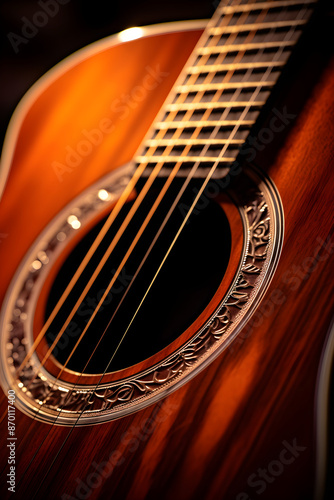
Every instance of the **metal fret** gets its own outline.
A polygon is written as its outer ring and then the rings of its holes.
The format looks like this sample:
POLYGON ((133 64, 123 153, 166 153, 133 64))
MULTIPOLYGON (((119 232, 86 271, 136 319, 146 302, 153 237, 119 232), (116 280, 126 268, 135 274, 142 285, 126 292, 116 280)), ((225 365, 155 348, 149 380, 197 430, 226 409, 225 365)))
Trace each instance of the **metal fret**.
POLYGON ((175 89, 177 93, 201 92, 221 90, 227 89, 231 89, 265 87, 273 87, 277 81, 270 80, 272 81, 258 81, 236 82, 231 82, 212 84, 203 84, 181 85, 177 86, 175 89))
POLYGON ((224 102, 204 102, 186 103, 182 103, 166 104, 166 111, 171 111, 169 112, 175 111, 192 110, 194 111, 199 110, 228 108, 239 107, 256 106, 260 107, 264 105, 266 101, 256 101, 252 102, 246 101, 235 101, 231 102, 228 101, 224 102))
POLYGON ((187 74, 195 74, 211 72, 232 71, 242 69, 251 69, 273 67, 280 67, 285 65, 285 61, 266 61, 262 62, 237 63, 226 64, 208 65, 200 66, 196 66, 187 68, 187 74))
POLYGON ((160 156, 137 156, 134 160, 138 163, 161 163, 159 162, 166 163, 171 162, 175 163, 180 162, 206 162, 204 163, 210 162, 229 163, 233 163, 236 158, 234 157, 225 158, 227 157, 203 156, 172 156, 174 155, 166 156, 160 156))
POLYGON ((159 122, 155 124, 155 128, 160 130, 173 129, 188 128, 207 127, 226 126, 245 125, 250 126, 254 124, 256 120, 245 120, 241 121, 237 120, 224 120, 220 121, 218 120, 210 121, 206 121, 169 121, 159 122))
POLYGON ((165 146, 163 147, 172 146, 196 146, 207 145, 211 146, 218 145, 218 146, 226 144, 236 145, 240 145, 244 143, 244 140, 240 139, 213 139, 209 138, 207 139, 152 139, 145 141, 144 145, 148 147, 156 147, 165 146))
POLYGON ((292 7, 300 5, 315 4, 317 0, 276 0, 278 1, 266 2, 262 2, 249 4, 245 4, 233 6, 226 6, 218 7, 218 12, 224 15, 246 12, 255 11, 266 9, 271 9, 285 7, 292 7))
MULTIPOLYGON (((247 15, 242 16, 235 24, 217 27, 209 26, 206 31, 208 37, 217 36, 216 40, 211 40, 209 46, 196 48, 196 52, 198 64, 184 69, 188 77, 175 88, 174 102, 170 101, 164 106, 165 116, 158 122, 154 124, 155 136, 143 143, 144 148, 136 158, 136 163, 147 163, 146 173, 158 163, 165 164, 165 176, 175 164, 180 163, 179 175, 183 176, 195 163, 199 163, 199 169, 205 170, 210 163, 217 164, 217 176, 225 175, 235 160, 251 128, 255 123, 260 110, 265 104, 268 92, 275 84, 278 77, 289 56, 291 49, 299 38, 301 27, 307 23, 306 19, 296 19, 295 12, 297 8, 291 11, 291 19, 286 21, 279 11, 276 22, 272 22, 270 15, 260 22, 263 17, 255 16, 247 22, 247 15), (219 72, 223 75, 230 72, 234 74, 234 81, 224 82, 224 78, 217 77, 219 72), (232 63, 233 52, 240 55, 238 62, 232 63), (255 32, 254 36, 237 36, 246 32, 255 32), (225 63, 221 54, 232 54, 225 63), (254 100, 248 100, 249 94, 255 92, 254 100), (213 76, 208 84, 205 75, 213 76), (281 33, 274 33, 274 29, 282 29, 281 33), (173 135, 177 129, 178 138, 174 139, 173 135), (226 45, 217 45, 226 39, 226 45), (217 93, 215 97, 204 93, 217 93), (207 56, 202 63, 201 56, 207 56), (232 128, 234 138, 230 139, 232 128), (230 33, 235 43, 230 41, 230 33), (186 102, 181 102, 180 94, 186 102), (225 35, 224 40, 217 37, 225 35), (228 118, 220 121, 220 117, 228 118), (253 51, 254 57, 248 51, 253 51), (185 99, 186 93, 190 95, 185 99)), ((233 7, 219 7, 218 12, 229 14, 285 8, 290 6, 316 3, 312 0, 279 0, 239 5, 233 7)), ((305 6, 307 13, 312 10, 305 6)))
POLYGON ((211 55, 232 52, 246 51, 253 50, 263 50, 272 48, 276 48, 291 47, 295 45, 297 41, 292 40, 288 41, 261 42, 239 44, 235 44, 219 46, 205 47, 199 47, 197 50, 197 54, 202 55, 211 55))
POLYGON ((226 34, 231 33, 238 33, 242 31, 254 31, 270 29, 283 28, 288 28, 301 26, 306 24, 307 20, 302 19, 300 20, 293 20, 272 22, 260 23, 256 23, 240 25, 225 26, 221 27, 216 27, 208 28, 208 33, 213 36, 226 34))
MULTIPOLYGON (((212 167, 205 167, 202 163, 192 174, 192 178, 197 179, 205 179, 210 172, 212 167)), ((223 166, 219 165, 211 176, 212 179, 219 179, 224 177, 230 172, 230 167, 223 166)), ((181 167, 176 174, 176 177, 186 179, 191 172, 191 168, 182 165, 182 169, 181 167)), ((158 177, 169 177, 171 170, 171 168, 166 168, 162 167, 159 171, 158 177)), ((153 167, 147 166, 141 176, 147 179, 153 170, 153 167)), ((168 163, 173 163, 172 161, 168 163)))

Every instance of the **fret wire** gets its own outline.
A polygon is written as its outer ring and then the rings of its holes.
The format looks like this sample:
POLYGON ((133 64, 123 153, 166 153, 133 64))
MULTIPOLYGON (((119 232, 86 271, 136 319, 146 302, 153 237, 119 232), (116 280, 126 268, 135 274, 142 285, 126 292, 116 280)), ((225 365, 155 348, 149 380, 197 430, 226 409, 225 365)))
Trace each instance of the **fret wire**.
MULTIPOLYGON (((79 419, 87 409, 87 405, 85 405, 71 430, 70 434, 66 438, 52 463, 50 468, 48 469, 47 474, 50 472, 51 468, 56 460, 67 441, 69 436, 78 423, 79 419)), ((217 165, 217 159, 213 166, 210 170, 198 194, 199 197, 204 190, 209 181, 213 176, 215 172, 217 165)), ((110 361, 98 383, 94 389, 96 391, 101 383, 104 376, 110 364, 110 361)), ((171 247, 170 247, 167 254, 165 255, 164 259, 160 265, 158 272, 159 272, 166 258, 168 257, 171 247)), ((173 245, 176 240, 179 234, 182 229, 182 225, 173 241, 173 245)), ((193 208, 194 204, 198 198, 196 198, 186 218, 188 218, 193 208)), ((271 68, 267 68, 266 72, 271 71, 271 68)), ((150 287, 145 295, 144 299, 145 298, 150 289, 150 287)), ((256 90, 253 95, 256 99, 256 90)), ((43 483, 45 478, 47 476, 44 476, 43 483)), ((257 93, 260 91, 257 89, 257 93)), ((233 131, 232 133, 232 139, 233 137, 233 131)), ((112 356, 111 362, 113 358, 112 356)), ((234 133, 235 136, 235 130, 234 133)))
MULTIPOLYGON (((181 129, 176 129, 174 133, 173 134, 173 138, 176 139, 182 134, 182 129, 180 128, 181 129)), ((164 134, 163 132, 163 128, 161 128, 158 132, 156 138, 163 138, 166 132, 164 134)), ((209 38, 209 36, 206 29, 201 38, 201 40, 206 38, 207 41, 209 38)), ((170 145, 166 147, 165 153, 168 154, 170 153, 173 147, 174 146, 170 145)), ((216 18, 218 14, 217 11, 216 11, 211 21, 212 22, 214 22, 215 16, 216 18)), ((189 145, 185 147, 184 153, 189 150, 190 146, 189 145)), ((199 129, 192 134, 195 135, 199 133, 200 129, 199 129)), ((152 152, 152 147, 150 147, 150 150, 145 154, 148 154, 152 152)), ((226 22, 228 22, 228 16, 226 16, 226 22)), ((190 111, 187 113, 191 115, 190 111)), ((154 149, 153 147, 153 151, 154 153, 154 149)))
MULTIPOLYGON (((192 120, 188 121, 183 120, 181 121, 164 121, 155 123, 155 127, 160 130, 168 130, 181 129, 181 131, 194 128, 200 128, 201 130, 206 127, 217 127, 221 128, 234 126, 237 124, 249 127, 255 124, 255 120, 225 120, 219 119, 221 120, 202 120, 196 121, 192 120)), ((153 139, 147 142, 152 146, 158 146, 165 142, 168 145, 177 145, 178 142, 182 144, 184 142, 181 138, 177 140, 173 139, 153 139)), ((251 106, 259 104, 257 102, 251 103, 248 101, 243 104, 244 105, 251 106)), ((217 143, 226 143, 229 141, 221 139, 222 140, 216 139, 217 143)), ((189 144, 194 144, 196 140, 192 138, 191 141, 185 141, 189 144)), ((203 140, 203 144, 209 144, 210 138, 203 140)), ((235 140, 234 143, 243 143, 243 140, 235 140)))
MULTIPOLYGON (((235 123, 240 123, 239 120, 217 120, 207 121, 202 120, 198 121, 169 121, 157 122, 156 126, 163 129, 178 129, 183 127, 186 128, 210 127, 219 125, 224 126, 233 126, 237 124, 235 123)), ((248 125, 253 126, 256 120, 243 120, 242 125, 248 125)))
MULTIPOLYGON (((225 152, 228 146, 228 144, 226 144, 220 152, 219 155, 214 164, 210 170, 210 172, 206 178, 206 180, 208 180, 208 176, 215 171, 218 165, 220 160, 225 152)), ((260 90, 258 87, 254 92, 250 100, 251 103, 256 98, 260 90)), ((236 125, 231 133, 230 137, 232 140, 234 136, 238 130, 239 127, 237 123, 236 125)), ((245 108, 241 117, 239 121, 241 123, 243 119, 243 115, 247 115, 248 110, 249 109, 245 108)), ((271 72, 272 68, 267 68, 267 69, 266 73, 271 72)), ((281 52, 279 50, 276 55, 278 58, 279 56, 278 54, 281 52)), ((266 76, 264 75, 263 79, 266 76)))
MULTIPOLYGON (((193 137, 199 134, 204 124, 203 120, 205 119, 205 114, 201 122, 197 125, 195 130, 193 134, 193 137)), ((230 79, 235 71, 231 71, 225 76, 224 80, 230 79)), ((195 96, 194 102, 198 98, 202 99, 204 93, 202 92, 201 92, 195 96)), ((232 41, 236 38, 236 34, 231 34, 228 40, 234 42, 232 41)), ((263 12, 258 15, 258 19, 262 19, 261 18, 266 15, 266 11, 263 12)), ((180 123, 184 123, 187 119, 189 115, 189 111, 185 116, 183 121, 180 123)), ((239 19, 239 22, 244 22, 242 21, 246 18, 246 14, 239 19)), ((223 114, 221 118, 228 113, 228 107, 223 114)), ((208 74, 207 79, 213 78, 213 75, 208 74)), ((218 99, 218 95, 222 91, 218 91, 218 93, 216 91, 216 96, 214 96, 218 99)), ((167 129, 172 127, 161 126, 160 130, 163 128, 167 129)), ((251 37, 252 38, 254 37, 254 33, 253 35, 249 34, 247 38, 251 37)), ((255 122, 253 120, 251 123, 247 123, 247 125, 251 125, 255 122)), ((180 125, 176 128, 182 127, 182 131, 185 128, 180 125)), ((231 126, 236 121, 232 122, 230 121, 231 126)), ((194 127, 194 122, 192 122, 192 127, 194 127)), ((241 53, 241 57, 243 57, 243 54, 241 53)), ((237 91, 233 94, 236 95, 237 91)), ((209 38, 209 35, 207 35, 207 38, 209 38)), ((215 122, 211 122, 211 126, 213 123, 215 122)), ((227 17, 227 15, 225 19, 226 21, 227 17)), ((220 124, 221 122, 223 120, 220 120, 220 124)), ((192 77, 191 75, 190 80, 192 77)), ((188 82, 186 83, 189 83, 189 79, 188 82)))
MULTIPOLYGON (((224 81, 229 80, 232 76, 234 72, 235 68, 231 66, 227 74, 224 78, 224 81)), ((197 102, 203 98, 203 92, 201 92, 195 96, 193 102, 197 102)), ((244 52, 239 52, 235 58, 235 63, 239 61, 244 56, 244 52)), ((265 10, 258 15, 258 20, 260 20, 265 16, 267 11, 265 10)), ((246 18, 248 14, 243 14, 238 21, 242 24, 246 18)), ((212 72, 207 75, 205 80, 207 83, 207 80, 212 80, 214 76, 212 72)), ((218 91, 214 96, 213 100, 218 100, 222 92, 218 91)), ((236 37, 236 33, 229 35, 229 40, 234 41, 236 37)), ((223 54, 219 54, 218 59, 222 59, 226 56, 223 54)), ((251 38, 252 39, 254 35, 249 34, 247 38, 251 38)), ((208 58, 203 56, 202 56, 201 60, 205 59, 207 62, 208 58)), ((209 113, 206 113, 203 118, 204 121, 209 113)), ((228 107, 225 113, 228 113, 228 107)), ((184 117, 185 121, 188 118, 184 117)), ((187 83, 189 84, 189 79, 187 83)))
MULTIPOLYGON (((216 109, 228 107, 233 108, 238 108, 246 106, 248 103, 248 101, 219 101, 217 102, 210 102, 188 103, 182 103, 178 104, 178 103, 167 104, 165 108, 168 111, 174 111, 193 110, 197 110, 216 109)), ((266 101, 257 101, 253 103, 252 102, 252 106, 256 106, 260 107, 264 105, 266 101)))
MULTIPOLYGON (((151 289, 152 286, 156 278, 165 262, 174 246, 174 245, 180 234, 189 217, 193 211, 198 201, 202 195, 212 176, 217 169, 218 161, 216 161, 211 168, 194 199, 187 213, 172 242, 164 256, 157 270, 146 291, 144 296, 131 319, 129 324, 121 340, 122 342, 137 315, 138 312, 151 289)), ((250 101, 255 100, 260 90, 256 89, 250 101)), ((271 72, 271 68, 267 68, 265 75, 271 72)), ((236 131, 237 127, 231 132, 232 138, 236 131)), ((220 155, 221 156, 223 155, 226 148, 223 149, 220 155)), ((244 112, 247 113, 247 107, 244 112)), ((120 344, 116 347, 118 348, 120 344)), ((108 370, 106 368, 105 372, 108 370)))
POLYGON ((270 29, 274 29, 288 27, 293 27, 302 26, 306 24, 308 20, 304 19, 302 20, 278 21, 274 22, 256 23, 241 25, 224 26, 220 27, 211 28, 207 31, 213 36, 222 35, 230 33, 240 33, 240 31, 244 31, 248 32, 253 31, 258 31, 270 29))
POLYGON ((260 86, 263 87, 270 87, 275 86, 276 80, 272 80, 265 82, 258 81, 238 82, 231 82, 211 84, 195 84, 191 86, 185 85, 180 85, 175 88, 178 93, 190 93, 194 91, 198 91, 203 90, 203 92, 209 91, 229 89, 238 88, 251 88, 260 86))
MULTIPOLYGON (((217 160, 217 157, 195 156, 188 156, 184 155, 174 156, 166 156, 162 155, 150 156, 145 155, 143 156, 139 156, 135 158, 136 162, 140 163, 143 161, 151 163, 161 163, 179 162, 183 163, 188 162, 186 163, 193 162, 191 163, 198 162, 213 162, 217 160)), ((234 157, 222 157, 219 161, 223 163, 232 163, 237 159, 234 157)))
MULTIPOLYGON (((166 145, 172 144, 175 146, 184 145, 188 144, 192 146, 209 144, 210 145, 219 145, 227 143, 229 139, 173 139, 162 139, 158 140, 154 139, 149 140, 145 141, 145 145, 151 145, 156 147, 166 145)), ((239 145, 244 143, 244 140, 240 139, 235 139, 229 143, 235 145, 239 145)))
MULTIPOLYGON (((263 22, 267 23, 271 21, 276 23, 280 21, 291 21, 297 17, 300 11, 300 7, 292 5, 285 8, 277 8, 277 18, 272 8, 269 7, 269 2, 263 2, 267 12, 265 18, 264 16, 263 22)), ((232 14, 232 18, 238 15, 237 23, 229 22, 228 26, 247 24, 258 23, 258 20, 251 19, 251 16, 255 17, 258 11, 259 13, 259 9, 252 9, 232 14), (246 13, 246 18, 244 23, 240 23, 241 15, 245 15, 246 13)), ((212 28, 218 28, 224 26, 221 22, 227 14, 221 14, 219 20, 216 24, 209 26, 212 28)), ((313 12, 314 8, 311 4, 310 6, 305 6, 305 11, 307 15, 304 19, 308 20, 309 15, 313 12)), ((311 3, 316 4, 318 0, 312 0, 311 3)), ((289 23, 288 29, 292 23, 289 23)), ((298 28, 297 33, 298 36, 298 28)))
MULTIPOLYGON (((250 102, 255 99, 260 91, 260 88, 256 88, 250 100, 250 102)), ((238 131, 239 127, 237 124, 231 133, 229 138, 232 140, 237 131, 238 131)), ((243 115, 247 115, 248 109, 246 107, 239 120, 241 123, 244 117, 243 115)), ((229 145, 225 145, 219 155, 220 158, 225 152, 228 146, 229 145)), ((272 68, 267 68, 267 70, 264 76, 262 77, 265 78, 267 73, 271 74, 270 73, 272 70, 272 68)), ((295 27, 292 27, 286 35, 286 38, 292 30, 292 32, 291 37, 295 31, 295 29, 291 30, 295 27)), ((280 57, 280 53, 281 53, 283 49, 279 49, 276 55, 276 57, 280 57)), ((303 12, 302 10, 299 14, 303 12)), ((306 10, 305 8, 304 11, 306 10)))
POLYGON ((245 44, 226 45, 209 47, 199 47, 196 52, 200 55, 205 55, 209 54, 210 55, 219 54, 223 52, 229 53, 232 52, 245 51, 259 49, 267 49, 279 47, 281 46, 286 47, 292 47, 297 43, 294 41, 288 41, 284 42, 278 41, 277 42, 273 41, 274 42, 257 42, 245 44))
MULTIPOLYGON (((180 234, 184 226, 192 212, 194 208, 196 203, 199 199, 207 185, 210 180, 214 174, 218 163, 215 162, 205 179, 201 186, 199 191, 196 196, 187 214, 185 219, 176 234, 171 245, 169 246, 168 250, 163 259, 149 286, 146 291, 144 296, 139 305, 135 313, 132 317, 130 322, 120 342, 122 342, 125 336, 132 324, 137 314, 140 309, 142 304, 150 290, 156 278, 174 245, 180 234)), ((111 362, 116 354, 114 353, 108 365, 104 371, 98 383, 94 389, 96 391, 101 383, 109 367, 111 362)), ((87 409, 87 405, 85 405, 71 431, 73 430, 86 409, 87 409)), ((58 457, 60 452, 63 448, 68 439, 66 438, 60 449, 57 454, 56 458, 58 457)), ((256 90, 253 95, 256 100, 256 95, 259 91, 259 88, 256 93, 256 90)), ((267 72, 271 73, 272 68, 267 68, 267 72)), ((119 349, 120 343, 119 343, 115 352, 119 349)), ((233 136, 233 131, 231 135, 233 136)), ((51 467, 55 461, 54 460, 51 467)))
MULTIPOLYGON (((175 126, 175 122, 172 122, 174 126, 171 126, 171 123, 165 122, 162 123, 168 123, 167 127, 170 129, 176 129, 176 131, 180 127, 184 125, 184 121, 180 122, 179 121, 176 127, 175 126)), ((203 126, 205 122, 201 121, 198 125, 197 124, 196 122, 191 122, 188 124, 186 124, 190 127, 198 126, 199 125, 200 125, 202 129, 202 125, 203 126)), ((166 125, 162 126, 161 126, 160 130, 164 129, 167 130, 166 125)), ((219 124, 222 125, 222 123, 223 122, 219 121, 219 124)), ((214 126, 214 122, 210 122, 212 126, 213 124, 214 126)), ((252 82, 252 86, 254 87, 254 82, 252 82)), ((169 147, 171 147, 171 143, 169 143, 169 147)), ((277 26, 275 23, 275 27, 277 26)))
POLYGON ((279 0, 272 2, 263 2, 247 4, 242 4, 238 6, 226 6, 218 7, 218 10, 222 15, 227 14, 232 14, 244 12, 249 12, 258 10, 266 8, 271 9, 283 7, 292 7, 300 5, 307 5, 315 4, 317 0, 279 0))
MULTIPOLYGON (((202 43, 202 39, 203 40, 206 38, 207 41, 209 38, 208 29, 205 29, 203 34, 202 35, 200 41, 197 43, 202 43)), ((176 139, 181 135, 182 131, 182 129, 176 129, 175 134, 174 132, 173 137, 176 139)), ((215 18, 220 15, 219 14, 216 8, 216 10, 209 24, 215 22, 215 18)), ((163 129, 160 129, 157 134, 157 138, 163 138, 165 134, 165 132, 163 135, 163 129)), ((166 149, 165 153, 168 154, 170 153, 173 147, 173 146, 169 145, 166 149)), ((232 17, 227 15, 226 18, 226 22, 232 17)), ((146 153, 154 153, 154 149, 153 151, 149 151, 146 153)), ((187 148, 187 147, 191 147, 189 146, 188 145, 185 149, 186 152, 187 148)), ((195 131, 194 134, 196 133, 195 131)))
MULTIPOLYGON (((201 180, 203 177, 203 173, 206 177, 210 170, 210 168, 202 164, 200 171, 196 170, 192 173, 192 179, 200 178, 201 180)), ((216 172, 216 174, 213 174, 212 178, 221 178, 226 176, 230 170, 230 167, 222 166, 220 165, 219 171, 216 172)), ((188 177, 194 167, 191 168, 187 166, 183 166, 182 171, 177 173, 175 177, 181 177, 183 178, 188 177)), ((162 176, 167 176, 170 172, 170 167, 165 167, 167 168, 162 168, 160 172, 162 176)), ((145 169, 147 173, 146 178, 153 169, 152 165, 148 165, 145 169)))
MULTIPOLYGON (((198 100, 202 99, 203 95, 203 92, 199 92, 195 97, 193 102, 198 102, 198 100)), ((202 127, 196 127, 196 129, 193 134, 193 136, 199 134, 201 130, 202 127)), ((183 122, 187 120, 192 114, 189 110, 185 116, 183 122)), ((233 39, 234 40, 236 36, 235 34, 231 34, 229 38, 233 43, 233 39)), ((233 70, 230 75, 228 74, 225 76, 224 80, 229 79, 233 74, 233 70)), ((206 112, 203 117, 202 121, 209 115, 208 110, 206 110, 206 112)), ((206 80, 214 78, 213 77, 213 75, 208 74, 206 80)), ((242 16, 241 17, 240 22, 244 22, 243 21, 246 17, 246 15, 242 16)), ((227 15, 224 20, 225 22, 229 22, 229 19, 227 15)), ((258 16, 259 18, 263 17, 264 13, 262 13, 258 16)), ((195 77, 190 76, 190 80, 195 77)), ((174 119, 176 115, 176 112, 174 112, 174 119)), ((218 95, 216 92, 216 96, 218 99, 218 95)), ((209 38, 209 36, 207 33, 207 38, 209 38)), ((170 112, 170 116, 173 112, 170 112)), ((237 54, 236 59, 238 56, 237 54)), ((186 83, 189 83, 189 79, 188 82, 186 83)), ((179 103, 179 98, 178 101, 179 103)))
POLYGON ((265 61, 263 62, 236 63, 224 64, 207 65, 201 66, 196 66, 187 68, 188 74, 197 74, 209 72, 232 71, 240 69, 256 69, 266 67, 264 68, 271 67, 279 67, 285 65, 285 61, 265 61))
MULTIPOLYGON (((153 284, 163 265, 170 253, 184 226, 192 212, 198 200, 199 200, 210 180, 213 176, 216 170, 217 164, 216 161, 209 171, 196 196, 193 201, 185 219, 182 224, 179 228, 174 238, 172 243, 169 247, 168 250, 160 264, 158 269, 154 276, 154 277, 146 291, 144 297, 141 301, 135 313, 132 317, 130 322, 121 340, 122 342, 137 314, 140 309, 143 302, 150 291, 153 284)), ((106 373, 115 354, 114 354, 106 368, 94 390, 97 390, 105 374, 106 373)), ((254 93, 251 100, 256 98, 256 96, 259 91, 259 88, 254 93)), ((87 407, 86 405, 79 416, 78 419, 80 418, 87 407)), ((266 73, 270 73, 272 69, 268 67, 266 73)), ((117 347, 116 352, 120 345, 119 343, 117 347)), ((234 130, 231 135, 235 134, 234 130)), ((187 181, 189 178, 187 176, 187 181)), ((192 168, 190 172, 192 172, 192 168)))
MULTIPOLYGON (((188 106, 191 107, 193 109, 195 109, 193 104, 192 106, 188 106)), ((175 108, 171 108, 173 109, 177 109, 177 106, 173 107, 175 108)), ((284 46, 284 42, 281 46, 281 47, 284 46)), ((254 64, 251 65, 253 69, 254 65, 254 64)), ((267 68, 269 66, 268 64, 267 68)), ((287 43, 289 43, 288 41, 287 43)))
MULTIPOLYGON (((260 91, 260 88, 257 88, 254 92, 250 100, 251 103, 257 96, 260 91)), ((243 118, 247 115, 249 108, 245 108, 245 109, 240 118, 239 122, 242 123, 243 118)), ((229 138, 232 139, 238 130, 240 125, 236 125, 229 138)), ((229 145, 225 145, 220 153, 219 152, 219 157, 221 157, 225 152, 228 146, 229 145)), ((277 52, 275 56, 276 58, 280 57, 280 55, 283 49, 281 47, 277 52)), ((265 75, 262 77, 265 78, 267 73, 271 74, 270 73, 272 70, 272 68, 267 68, 265 75)), ((291 31, 291 27, 289 31, 286 35, 286 37, 288 36, 291 31)), ((293 29, 292 34, 296 31, 293 29)))
MULTIPOLYGON (((232 17, 233 16, 226 16, 223 21, 223 23, 224 21, 227 25, 228 23, 232 17)), ((206 39, 208 40, 210 37, 208 33, 208 29, 206 29, 206 39)), ((213 23, 215 19, 216 14, 217 16, 217 12, 216 10, 215 16, 212 18, 211 23, 213 23)), ((234 36, 229 37, 233 40, 236 37, 234 36)), ((218 17, 220 17, 219 15, 218 17)), ((210 23, 209 24, 210 26, 210 23)))
MULTIPOLYGON (((225 17, 224 22, 228 23, 232 17, 233 16, 226 16, 226 19, 225 17)), ((208 29, 206 29, 205 32, 207 39, 209 39, 208 29)), ((188 116, 190 117, 192 113, 191 114, 189 110, 189 114, 184 117, 186 120, 188 116)), ((218 15, 216 10, 215 15, 218 15)), ((176 115, 174 111, 174 113, 174 118, 176 115)), ((214 19, 213 17, 212 21, 213 23, 213 19, 214 19)), ((172 111, 171 113, 173 113, 172 111)), ((202 96, 201 97, 202 99, 202 96)), ((181 100, 182 102, 182 99, 181 100)), ((180 100, 179 101, 180 103, 180 100)))

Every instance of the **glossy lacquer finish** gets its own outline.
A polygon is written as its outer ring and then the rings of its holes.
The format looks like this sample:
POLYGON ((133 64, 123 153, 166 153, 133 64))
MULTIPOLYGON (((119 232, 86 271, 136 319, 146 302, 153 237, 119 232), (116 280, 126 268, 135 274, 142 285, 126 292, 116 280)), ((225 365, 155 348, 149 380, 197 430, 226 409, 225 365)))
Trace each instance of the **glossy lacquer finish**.
MULTIPOLYGON (((39 498, 168 499, 302 499, 312 498, 315 480, 315 404, 317 373, 331 319, 333 290, 333 237, 331 231, 333 220, 333 103, 334 69, 329 60, 318 60, 316 71, 309 71, 316 60, 314 56, 291 69, 278 94, 265 111, 261 126, 271 128, 274 108, 285 126, 273 134, 271 141, 257 143, 255 162, 270 174, 281 196, 285 215, 285 241, 277 271, 258 310, 233 345, 190 382, 158 404, 117 421, 92 427, 70 429, 42 424, 16 411, 17 462, 15 498, 39 498)), ((76 195, 106 173, 130 160, 201 33, 193 31, 149 37, 103 51, 66 72, 45 89, 26 115, 13 151, 10 173, 1 204, 1 234, 0 258, 2 265, 1 294, 2 298, 20 261, 35 238, 58 211, 76 195), (100 146, 71 163, 66 154, 76 148, 86 132, 99 127, 104 139, 100 146)), ((1 498, 7 497, 7 418, 1 423, 1 498)), ((1 414, 7 410, 6 398, 1 405, 1 414)))

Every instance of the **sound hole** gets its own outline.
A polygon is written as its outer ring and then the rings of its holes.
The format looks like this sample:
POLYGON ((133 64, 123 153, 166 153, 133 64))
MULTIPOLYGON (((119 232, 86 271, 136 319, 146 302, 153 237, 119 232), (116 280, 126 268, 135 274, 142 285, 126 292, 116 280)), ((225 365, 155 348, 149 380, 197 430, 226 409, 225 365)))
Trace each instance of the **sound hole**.
MULTIPOLYGON (((158 352, 176 339, 191 325, 210 302, 223 278, 229 260, 231 245, 231 234, 227 217, 217 200, 201 199, 185 226, 152 285, 152 281, 194 198, 194 186, 186 192, 179 206, 165 227, 140 272, 131 285, 131 281, 157 232, 179 188, 175 182, 174 193, 171 188, 138 243, 67 365, 72 371, 96 374, 123 369, 144 360, 158 352), (92 352, 103 335, 102 340, 88 364, 92 352)), ((74 316, 53 351, 55 358, 64 365, 125 254, 157 196, 157 192, 152 191, 134 217, 74 316)), ((110 230, 51 326, 46 336, 49 346, 53 342, 89 279, 114 237, 131 207, 132 202, 126 205, 110 230)), ((73 250, 60 269, 51 289, 47 304, 45 318, 49 316, 74 273, 103 225, 104 219, 88 233, 73 250)))

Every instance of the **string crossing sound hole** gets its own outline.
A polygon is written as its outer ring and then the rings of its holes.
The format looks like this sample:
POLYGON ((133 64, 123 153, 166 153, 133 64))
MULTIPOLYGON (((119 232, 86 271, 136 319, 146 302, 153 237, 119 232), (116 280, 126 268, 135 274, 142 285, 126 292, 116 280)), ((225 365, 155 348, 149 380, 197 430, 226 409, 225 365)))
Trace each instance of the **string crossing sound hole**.
MULTIPOLYGON (((179 187, 176 182, 174 189, 170 189, 128 259, 107 296, 66 366, 70 370, 81 373, 97 374, 116 371, 132 366, 152 356, 175 340, 191 325, 210 302, 221 283, 228 264, 231 248, 231 232, 227 218, 217 199, 205 200, 200 199, 153 283, 140 308, 138 308, 195 197, 196 185, 191 185, 184 194, 179 205, 164 228, 137 275, 136 273, 177 194, 179 187), (88 363, 91 354, 99 341, 98 347, 88 363), (114 352, 112 363, 108 366, 114 352)), ((61 365, 65 364, 82 332, 85 328, 156 198, 159 192, 152 189, 129 225, 53 350, 52 354, 61 365)), ((46 334, 47 343, 51 346, 72 310, 81 293, 114 237, 131 207, 133 201, 126 204, 109 231, 46 334)), ((63 263, 50 290, 45 312, 45 320, 49 317, 58 300, 105 222, 105 218, 82 238, 63 263)))

